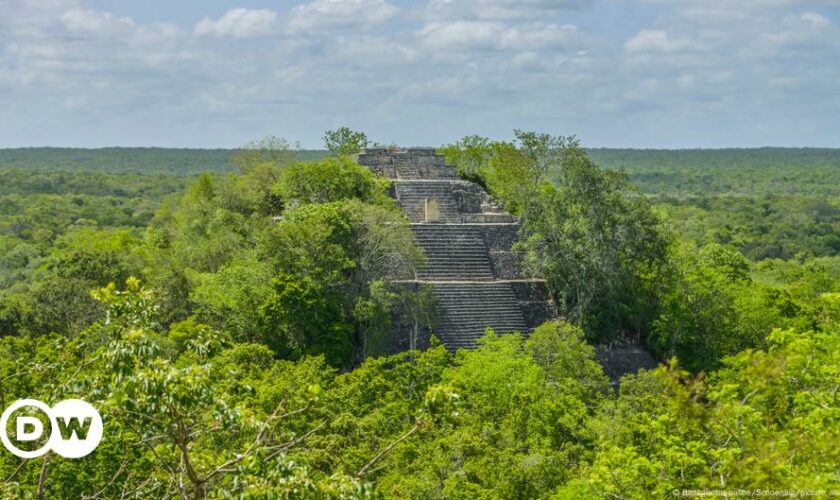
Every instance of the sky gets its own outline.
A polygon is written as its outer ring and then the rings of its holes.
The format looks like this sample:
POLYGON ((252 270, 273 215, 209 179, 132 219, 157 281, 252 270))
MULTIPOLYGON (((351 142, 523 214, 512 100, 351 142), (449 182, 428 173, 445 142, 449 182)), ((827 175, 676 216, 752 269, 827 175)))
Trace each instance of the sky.
POLYGON ((510 140, 514 128, 578 136, 586 147, 693 148, 780 146, 840 147, 840 0, 250 0, 228 1, 184 0, 0 0, 0 147, 57 146, 78 147, 133 146, 228 148, 267 136, 280 136, 309 148, 321 147, 323 132, 343 125, 366 132, 372 141, 409 146, 438 146, 472 134, 510 140))

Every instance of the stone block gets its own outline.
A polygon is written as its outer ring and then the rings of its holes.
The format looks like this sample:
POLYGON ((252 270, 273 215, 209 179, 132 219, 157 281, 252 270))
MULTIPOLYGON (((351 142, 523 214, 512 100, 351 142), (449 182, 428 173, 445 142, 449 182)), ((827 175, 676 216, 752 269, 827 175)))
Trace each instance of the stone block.
POLYGON ((551 303, 547 301, 519 302, 523 312, 523 316, 527 325, 531 329, 535 328, 546 322, 556 318, 556 313, 555 309, 551 303))
POLYGON ((487 246, 490 251, 509 251, 517 240, 520 227, 518 224, 489 224, 485 225, 478 225, 477 227, 481 228, 487 246))
POLYGON ((521 277, 521 258, 518 254, 508 251, 490 251, 489 255, 493 271, 493 274, 496 279, 516 279, 521 277))
POLYGON ((548 287, 546 282, 542 280, 522 280, 518 281, 511 281, 511 286, 517 299, 521 301, 549 301, 550 297, 548 287))
POLYGON ((415 165, 419 167, 432 168, 440 166, 441 164, 439 161, 438 157, 434 156, 424 155, 415 156, 415 165))

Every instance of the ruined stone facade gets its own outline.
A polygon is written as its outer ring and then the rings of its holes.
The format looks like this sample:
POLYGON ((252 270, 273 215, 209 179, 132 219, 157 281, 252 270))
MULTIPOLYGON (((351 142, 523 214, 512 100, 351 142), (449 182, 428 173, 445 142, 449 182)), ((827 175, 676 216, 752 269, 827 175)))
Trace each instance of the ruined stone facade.
MULTIPOLYGON (((368 149, 358 156, 359 163, 392 180, 391 195, 409 217, 415 237, 427 256, 427 264, 414 279, 400 280, 397 285, 412 291, 423 285, 431 286, 436 299, 439 319, 432 332, 422 332, 416 346, 424 348, 433 332, 449 349, 474 347, 489 326, 499 333, 519 332, 526 333, 555 315, 544 280, 523 278, 518 256, 512 251, 520 226, 516 218, 500 208, 480 185, 459 179, 453 167, 446 165, 443 157, 426 148, 399 149, 368 149)), ((409 349, 411 326, 402 318, 396 318, 392 350, 399 351, 409 349)))

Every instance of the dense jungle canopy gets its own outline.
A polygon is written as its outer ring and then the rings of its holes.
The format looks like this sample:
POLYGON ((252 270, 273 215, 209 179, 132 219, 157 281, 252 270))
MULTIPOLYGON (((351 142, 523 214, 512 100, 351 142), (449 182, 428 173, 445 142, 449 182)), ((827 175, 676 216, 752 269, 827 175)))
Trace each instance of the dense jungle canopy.
POLYGON ((403 214, 388 195, 389 181, 358 165, 351 155, 369 143, 363 133, 340 129, 326 133, 326 151, 304 151, 273 137, 238 150, 64 149, 0 150, 0 402, 4 407, 22 397, 53 401, 76 397, 93 403, 104 417, 105 437, 96 452, 78 461, 52 456, 28 460, 0 454, 0 493, 4 497, 87 498, 658 498, 683 489, 840 490, 840 150, 782 149, 668 151, 584 149, 575 138, 515 130, 509 142, 471 136, 439 148, 462 178, 478 182, 523 223, 518 244, 531 275, 545 277, 560 314, 528 335, 489 331, 478 349, 453 353, 437 343, 425 351, 387 352, 393 311, 430 319, 435 304, 422 294, 397 294, 386 278, 422 267, 424 260, 403 214), (595 345, 625 341, 640 342, 662 365, 610 382, 595 358, 595 345))

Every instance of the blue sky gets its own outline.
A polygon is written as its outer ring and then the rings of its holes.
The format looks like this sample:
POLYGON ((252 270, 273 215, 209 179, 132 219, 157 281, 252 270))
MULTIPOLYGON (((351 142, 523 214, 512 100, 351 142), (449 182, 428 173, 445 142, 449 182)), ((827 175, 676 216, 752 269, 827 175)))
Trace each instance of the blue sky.
POLYGON ((228 1, 0 0, 0 147, 39 146, 112 146, 234 147, 270 134, 319 148, 324 130, 344 125, 363 130, 375 141, 405 145, 440 145, 471 133, 509 139, 514 128, 578 135, 587 147, 705 147, 812 146, 840 147, 840 0, 316 0, 304 1, 256 0, 228 1))

